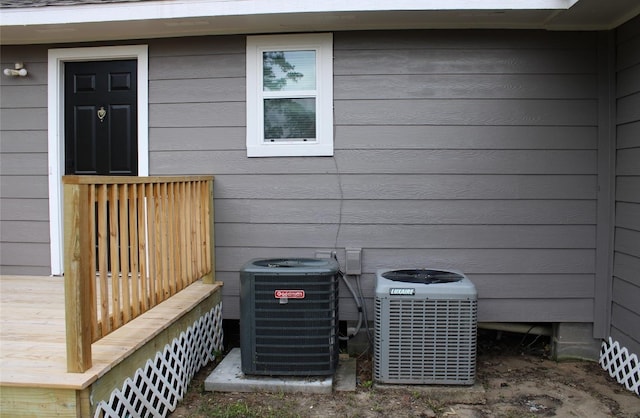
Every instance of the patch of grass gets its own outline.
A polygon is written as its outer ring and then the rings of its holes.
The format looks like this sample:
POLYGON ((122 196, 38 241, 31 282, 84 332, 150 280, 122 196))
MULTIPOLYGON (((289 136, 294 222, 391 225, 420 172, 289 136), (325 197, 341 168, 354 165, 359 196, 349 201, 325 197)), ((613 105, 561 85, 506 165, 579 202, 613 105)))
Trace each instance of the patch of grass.
POLYGON ((250 405, 246 402, 242 400, 238 400, 232 403, 224 404, 208 403, 199 406, 195 416, 200 417, 233 418, 300 418, 300 415, 291 412, 290 408, 285 405, 281 407, 274 408, 270 406, 254 405, 250 405))
POLYGON ((366 380, 362 382, 361 385, 362 388, 367 389, 371 388, 373 385, 373 381, 371 380, 366 380))
POLYGON ((424 401, 426 406, 427 406, 438 416, 443 416, 443 414, 445 410, 445 406, 443 403, 436 400, 430 398, 426 398, 424 401))

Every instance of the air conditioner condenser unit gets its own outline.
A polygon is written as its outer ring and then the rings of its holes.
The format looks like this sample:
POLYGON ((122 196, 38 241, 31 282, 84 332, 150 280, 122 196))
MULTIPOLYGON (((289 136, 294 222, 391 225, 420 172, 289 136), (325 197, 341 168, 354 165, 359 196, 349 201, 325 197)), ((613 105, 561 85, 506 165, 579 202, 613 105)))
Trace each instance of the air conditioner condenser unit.
POLYGON ((404 269, 400 270, 379 270, 377 274, 375 308, 374 378, 378 383, 397 384, 445 384, 472 385, 475 380, 477 333, 477 293, 474 285, 464 274, 454 271, 431 269, 404 269))
POLYGON ((332 375, 337 367, 339 356, 338 315, 339 265, 334 259, 291 258, 287 259, 254 259, 245 264, 240 273, 240 326, 241 366, 243 373, 255 375, 294 375, 301 376, 332 375))

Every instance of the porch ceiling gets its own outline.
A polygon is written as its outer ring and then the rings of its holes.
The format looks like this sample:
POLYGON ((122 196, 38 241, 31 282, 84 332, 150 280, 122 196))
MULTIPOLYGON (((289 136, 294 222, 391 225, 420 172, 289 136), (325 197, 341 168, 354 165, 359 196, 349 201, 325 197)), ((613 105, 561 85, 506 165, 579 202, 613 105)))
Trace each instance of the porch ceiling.
POLYGON ((606 30, 614 28, 640 13, 640 1, 631 0, 397 0, 390 11, 388 2, 381 0, 321 0, 298 2, 283 0, 218 0, 206 2, 195 0, 156 1, 109 0, 100 4, 88 4, 96 1, 69 0, 55 6, 41 6, 52 2, 18 2, 10 0, 0 0, 0 44, 23 44, 101 41, 203 35, 315 31, 364 30, 373 29, 423 29, 500 28, 566 30, 606 30), (35 5, 40 7, 13 7, 19 3, 35 5))

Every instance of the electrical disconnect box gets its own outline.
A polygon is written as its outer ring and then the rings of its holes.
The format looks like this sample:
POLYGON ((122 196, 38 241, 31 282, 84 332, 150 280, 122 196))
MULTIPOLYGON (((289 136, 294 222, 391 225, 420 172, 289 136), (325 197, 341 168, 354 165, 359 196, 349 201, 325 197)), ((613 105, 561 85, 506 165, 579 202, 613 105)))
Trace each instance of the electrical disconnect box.
POLYGON ((362 251, 361 248, 346 248, 346 253, 345 274, 350 275, 360 275, 362 272, 361 259, 361 255, 362 251))

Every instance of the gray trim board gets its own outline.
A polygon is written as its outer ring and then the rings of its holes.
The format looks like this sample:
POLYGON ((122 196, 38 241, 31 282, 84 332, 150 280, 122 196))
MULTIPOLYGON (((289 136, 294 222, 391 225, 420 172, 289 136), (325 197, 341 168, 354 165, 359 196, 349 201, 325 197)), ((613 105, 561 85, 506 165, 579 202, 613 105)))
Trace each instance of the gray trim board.
POLYGON ((610 321, 611 291, 611 281, 613 266, 613 236, 615 189, 615 128, 616 110, 614 97, 615 89, 615 38, 613 33, 605 32, 599 34, 598 50, 599 54, 599 96, 598 113, 599 117, 598 126, 598 184, 596 236, 596 269, 593 334, 594 338, 603 338, 607 337, 610 321))

